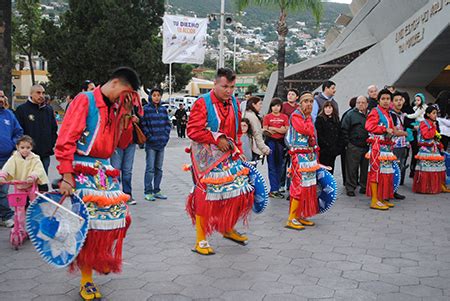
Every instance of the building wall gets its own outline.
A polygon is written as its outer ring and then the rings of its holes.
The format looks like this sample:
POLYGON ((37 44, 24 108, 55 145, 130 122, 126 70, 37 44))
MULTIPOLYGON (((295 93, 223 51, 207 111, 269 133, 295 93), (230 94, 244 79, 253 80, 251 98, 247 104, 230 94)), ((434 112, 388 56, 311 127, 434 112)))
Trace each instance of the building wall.
MULTIPOLYGON (((30 70, 12 70, 13 83, 16 87, 14 95, 19 98, 28 97, 30 89, 32 85, 31 72, 30 70)), ((35 79, 36 83, 46 83, 49 81, 48 76, 48 72, 44 70, 35 70, 35 79)))
POLYGON ((407 72, 419 73, 418 76, 423 76, 421 81, 408 84, 408 81, 402 81, 402 85, 397 88, 404 89, 413 94, 420 92, 426 93, 430 100, 434 100, 432 96, 425 91, 425 87, 434 79, 433 74, 438 75, 450 61, 450 52, 447 47, 442 47, 431 61, 422 60, 419 70, 410 71, 409 69, 414 63, 419 61, 426 50, 431 47, 433 43, 444 45, 445 41, 437 40, 444 31, 450 30, 449 24, 450 16, 450 1, 431 0, 422 8, 393 31, 382 41, 375 45, 338 73, 331 79, 337 83, 337 92, 335 97, 339 104, 344 108, 348 106, 348 101, 351 97, 367 93, 367 86, 374 83, 379 87, 386 85, 396 85, 400 78, 407 72), (408 25, 431 9, 435 3, 444 3, 444 7, 425 22, 421 21, 420 25, 405 38, 398 40, 398 33, 408 25), (420 41, 401 52, 399 47, 417 34, 420 34, 420 41))

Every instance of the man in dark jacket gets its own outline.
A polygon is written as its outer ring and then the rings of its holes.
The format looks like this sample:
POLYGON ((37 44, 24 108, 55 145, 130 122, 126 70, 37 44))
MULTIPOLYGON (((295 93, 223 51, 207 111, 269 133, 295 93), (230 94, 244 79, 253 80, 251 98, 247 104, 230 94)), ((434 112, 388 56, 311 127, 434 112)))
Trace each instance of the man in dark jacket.
POLYGON ((313 110, 311 115, 314 123, 315 121, 317 116, 322 109, 325 102, 327 101, 331 101, 333 105, 334 113, 335 111, 339 117, 339 109, 338 104, 333 98, 336 92, 336 85, 333 81, 327 80, 329 81, 325 81, 322 85, 322 92, 317 94, 314 98, 313 110))
POLYGON ((17 107, 16 112, 16 116, 24 131, 24 134, 32 137, 35 144, 33 152, 39 155, 47 175, 50 162, 50 157, 54 154, 53 150, 57 139, 57 124, 52 106, 45 104, 45 91, 42 85, 32 85, 30 92, 30 96, 27 102, 17 107))
POLYGON ((142 120, 142 130, 147 138, 145 147, 146 155, 146 167, 144 181, 144 196, 146 201, 154 201, 157 199, 167 199, 167 196, 161 193, 160 185, 162 180, 163 170, 164 150, 169 140, 170 136, 171 125, 166 107, 161 106, 162 91, 159 89, 153 89, 151 92, 151 99, 148 104, 144 106, 144 116, 142 120))
POLYGON ((365 155, 368 150, 366 139, 368 138, 368 134, 365 128, 367 113, 368 102, 366 96, 358 96, 355 109, 349 112, 342 121, 342 134, 344 142, 346 146, 346 169, 346 191, 348 196, 355 196, 355 190, 358 184, 360 185, 360 193, 364 194, 366 192, 366 188, 368 168, 368 161, 365 157, 365 155), (358 180, 358 168, 360 176, 358 180))
POLYGON ((186 128, 188 116, 186 111, 182 102, 179 106, 179 109, 176 110, 175 114, 174 114, 176 119, 177 125, 177 133, 179 138, 186 138, 186 128))
MULTIPOLYGON (((15 149, 16 141, 19 138, 23 135, 23 131, 19 123, 13 113, 7 109, 8 106, 7 99, 2 90, 0 90, 0 170, 6 162, 8 160, 15 149)), ((7 227, 12 227, 14 223, 12 218, 14 213, 9 207, 7 198, 6 198, 8 191, 8 185, 0 185, 0 224, 7 227)))

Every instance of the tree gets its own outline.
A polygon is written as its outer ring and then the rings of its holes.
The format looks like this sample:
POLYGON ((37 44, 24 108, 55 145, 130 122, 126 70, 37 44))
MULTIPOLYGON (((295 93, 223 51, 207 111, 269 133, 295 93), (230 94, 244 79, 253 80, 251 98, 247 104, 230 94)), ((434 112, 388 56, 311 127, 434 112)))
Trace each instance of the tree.
POLYGON ((5 95, 8 97, 9 101, 12 101, 11 68, 11 1, 1 1, 0 4, 0 63, 0 90, 4 90, 5 95))
POLYGON ((33 60, 33 55, 37 54, 36 46, 42 35, 41 25, 42 21, 42 16, 40 8, 40 0, 17 0, 16 7, 17 14, 12 17, 12 38, 13 46, 18 52, 27 56, 30 67, 31 76, 33 85, 36 83, 35 78, 33 60))
POLYGON ((244 61, 239 62, 239 66, 238 68, 241 74, 242 73, 257 73, 262 71, 266 69, 267 65, 265 63, 258 59, 252 58, 249 59, 244 61))
POLYGON ((300 57, 299 56, 295 50, 295 49, 291 47, 286 52, 285 60, 287 65, 289 65, 297 63, 300 61, 300 57))
POLYGON ((96 83, 103 83, 107 80, 108 74, 112 69, 121 66, 128 66, 134 68, 139 74, 143 83, 146 88, 160 85, 167 71, 161 60, 162 46, 162 40, 160 36, 160 28, 164 11, 164 2, 157 0, 70 0, 68 10, 61 17, 61 24, 57 25, 52 21, 45 20, 42 25, 46 35, 39 45, 40 52, 49 62, 49 70, 51 83, 50 88, 60 95, 79 92, 81 83, 87 79, 92 80, 96 83))
POLYGON ((172 64, 172 75, 175 83, 173 86, 173 91, 179 91, 183 89, 184 89, 187 84, 192 78, 193 74, 192 73, 193 67, 194 69, 193 65, 189 64, 172 64))
POLYGON ((258 87, 256 85, 252 84, 251 84, 247 87, 247 91, 245 92, 257 93, 258 91, 258 87))
POLYGON ((273 64, 269 64, 271 65, 268 65, 266 70, 263 71, 258 73, 257 78, 257 82, 263 91, 266 91, 269 80, 272 73, 273 72, 277 70, 277 65, 273 64))
POLYGON ((240 10, 242 10, 252 4, 260 6, 277 6, 280 10, 279 18, 277 26, 278 40, 278 55, 277 59, 278 63, 278 73, 277 96, 283 99, 286 95, 284 81, 285 57, 286 37, 288 33, 288 29, 286 21, 288 12, 292 12, 300 10, 307 11, 305 10, 311 11, 318 24, 323 12, 323 7, 320 0, 235 0, 240 10))

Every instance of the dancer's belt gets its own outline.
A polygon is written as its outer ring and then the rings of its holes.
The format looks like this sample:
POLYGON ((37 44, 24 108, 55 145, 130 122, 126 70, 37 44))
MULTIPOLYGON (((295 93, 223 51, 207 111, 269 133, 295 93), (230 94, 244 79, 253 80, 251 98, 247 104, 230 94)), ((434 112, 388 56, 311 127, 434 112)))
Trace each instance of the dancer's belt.
POLYGON ((393 145, 395 144, 392 140, 378 137, 369 137, 366 141, 371 144, 377 143, 381 145, 393 145))
POLYGON ((317 152, 321 149, 318 147, 315 148, 311 147, 308 147, 304 148, 291 148, 293 149, 289 150, 289 154, 293 155, 294 154, 307 154, 315 152, 317 152))

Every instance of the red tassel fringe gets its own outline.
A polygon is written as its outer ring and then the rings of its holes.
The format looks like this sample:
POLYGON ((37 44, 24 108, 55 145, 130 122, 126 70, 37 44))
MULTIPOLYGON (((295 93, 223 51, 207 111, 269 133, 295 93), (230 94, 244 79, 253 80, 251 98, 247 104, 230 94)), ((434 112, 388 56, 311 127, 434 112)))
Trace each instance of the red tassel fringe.
MULTIPOLYGON (((392 174, 382 174, 380 173, 378 177, 379 177, 377 185, 377 198, 383 200, 393 199, 394 195, 393 181, 394 175, 392 174)), ((376 182, 372 180, 371 177, 368 177, 366 193, 367 196, 372 197, 371 184, 372 183, 376 182)))
POLYGON ((445 171, 439 172, 429 172, 419 171, 415 171, 413 185, 412 189, 414 193, 432 194, 436 194, 442 192, 442 186, 445 182, 446 176, 445 171))
POLYGON ((249 216, 254 200, 254 194, 253 192, 230 199, 219 201, 205 201, 205 194, 200 192, 194 192, 189 195, 186 205, 186 210, 192 220, 192 222, 195 226, 195 216, 198 215, 202 216, 204 221, 204 229, 206 237, 216 231, 220 233, 224 233, 234 228, 239 219, 243 220, 244 225, 247 225, 249 216))
POLYGON ((126 221, 126 227, 112 230, 89 230, 85 243, 76 259, 70 266, 69 271, 74 272, 85 267, 89 267, 101 274, 106 274, 110 272, 117 273, 121 272, 122 264, 122 254, 123 240, 131 223, 131 216, 127 214, 126 221))
POLYGON ((299 205, 297 209, 296 216, 300 218, 306 218, 314 216, 319 213, 319 207, 317 197, 317 185, 307 187, 302 187, 300 191, 297 195, 291 195, 291 203, 293 199, 299 201, 299 205))

